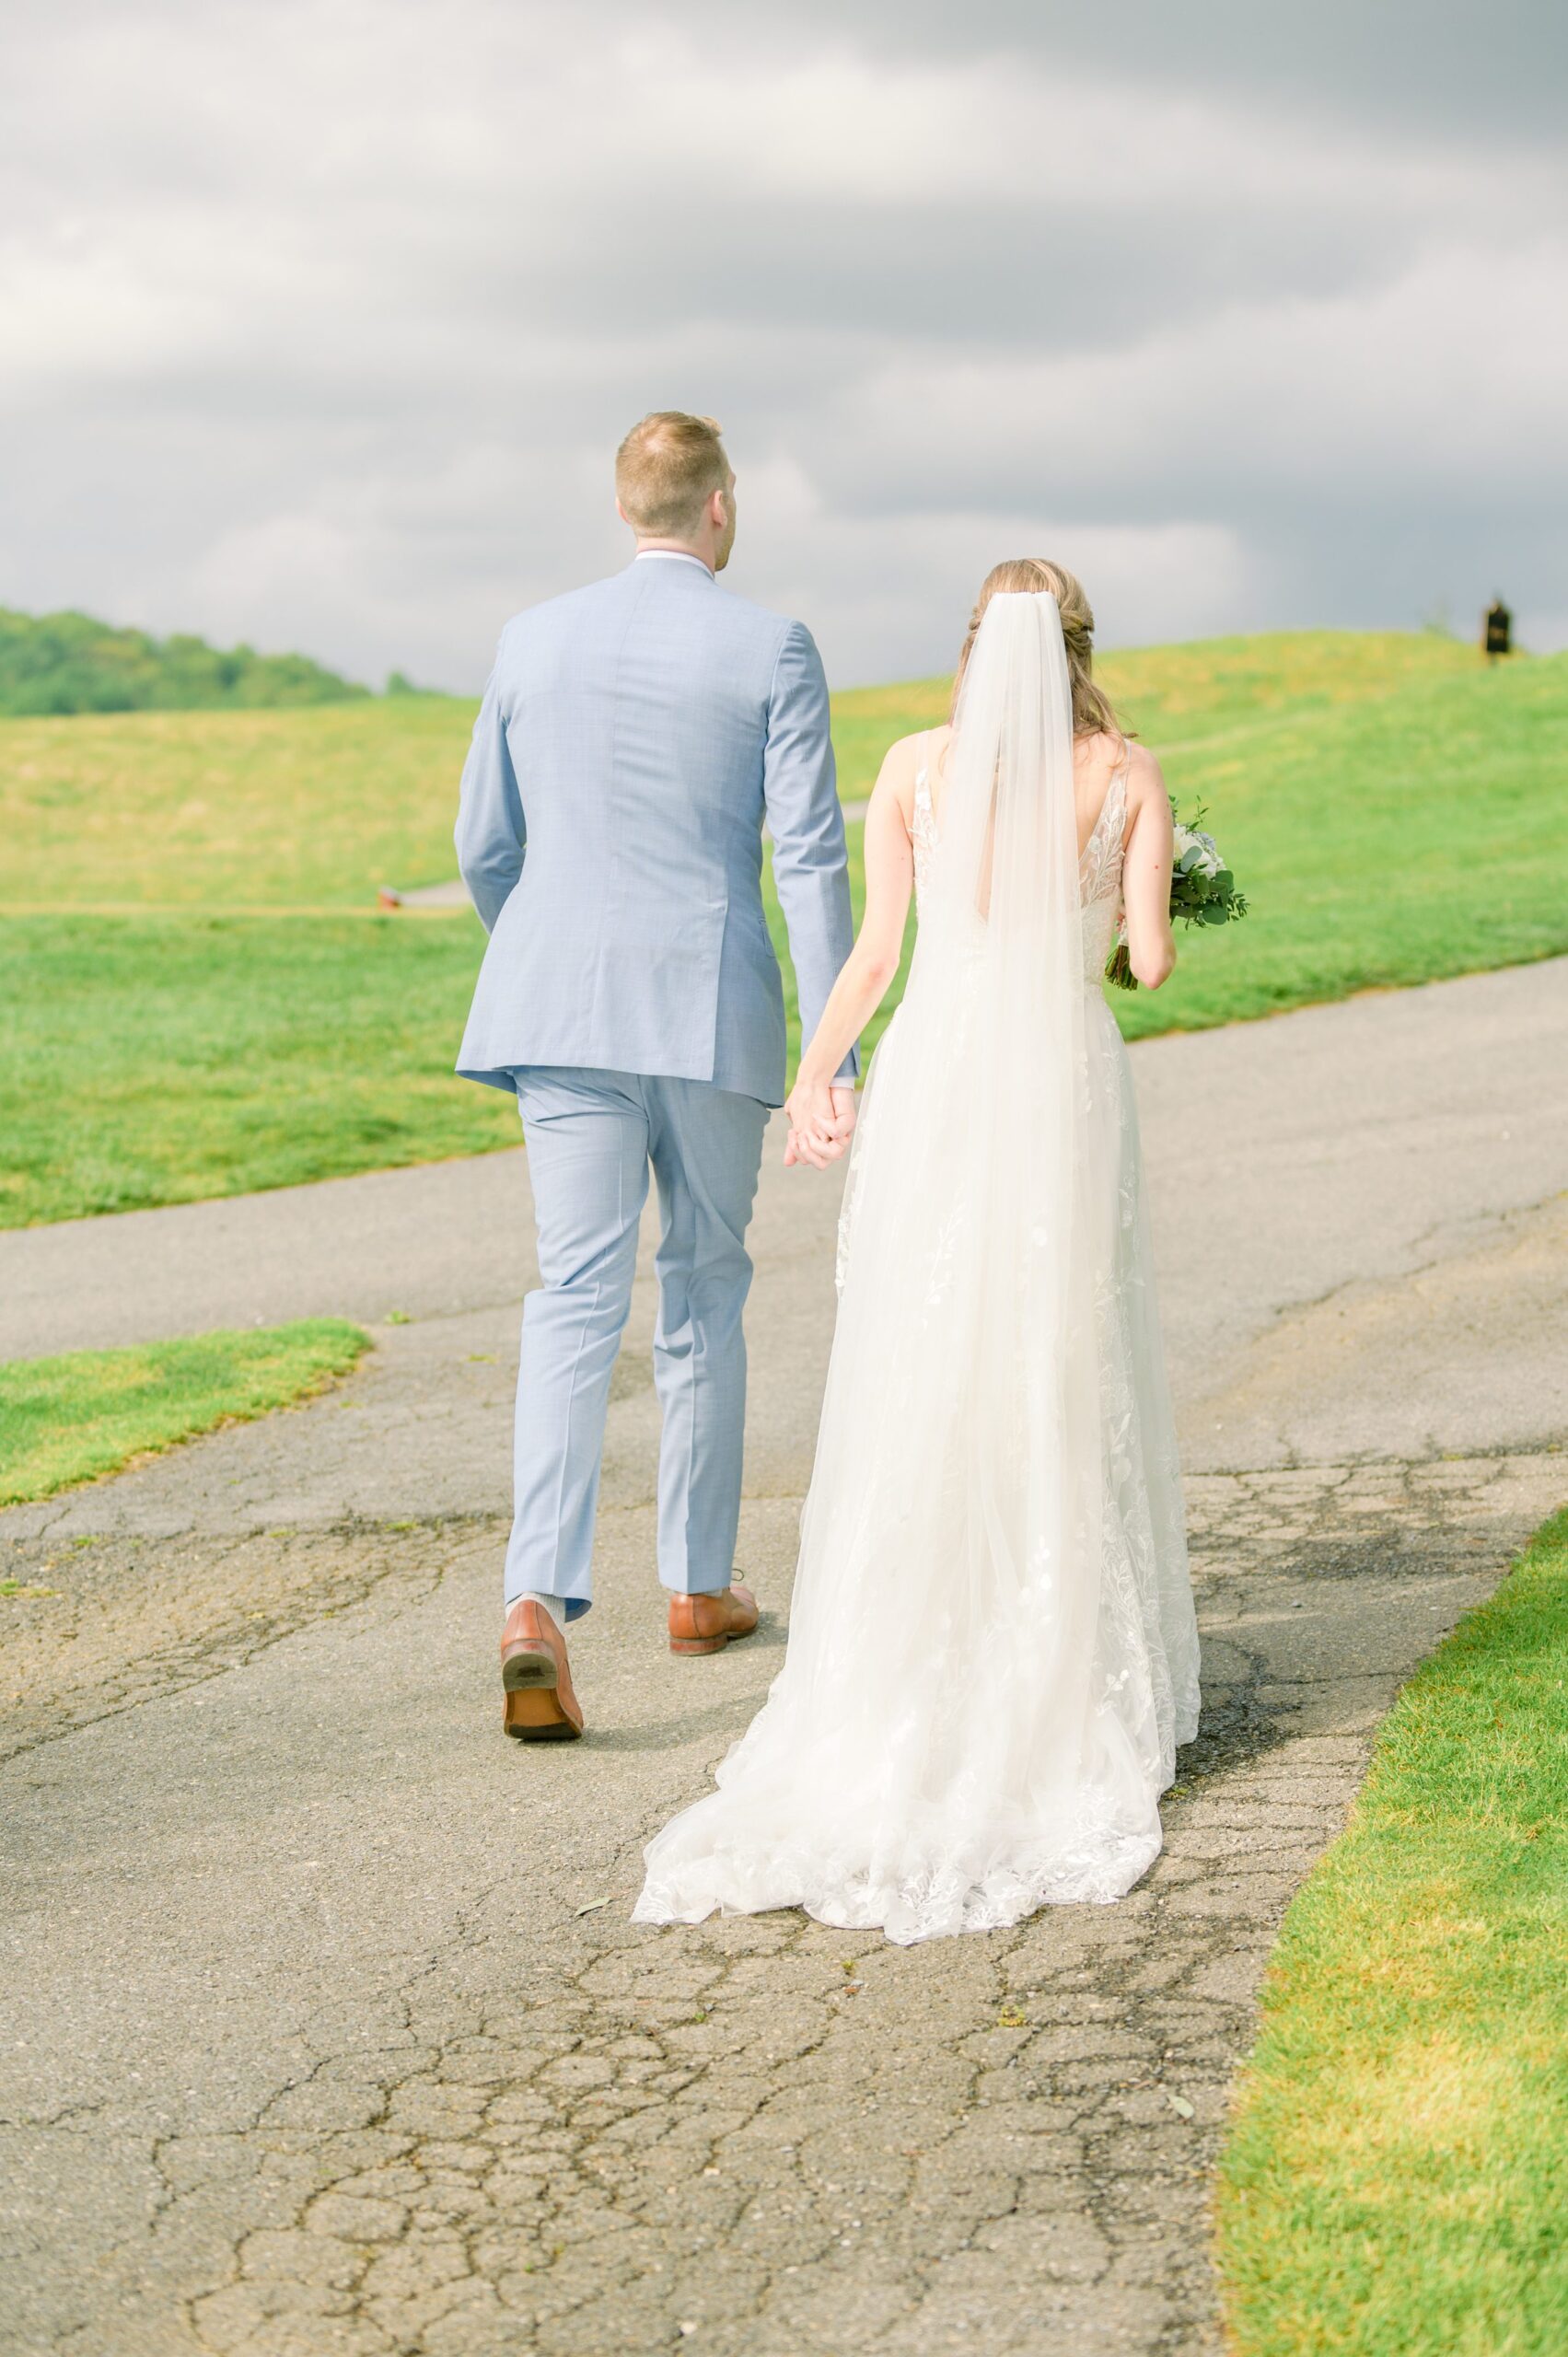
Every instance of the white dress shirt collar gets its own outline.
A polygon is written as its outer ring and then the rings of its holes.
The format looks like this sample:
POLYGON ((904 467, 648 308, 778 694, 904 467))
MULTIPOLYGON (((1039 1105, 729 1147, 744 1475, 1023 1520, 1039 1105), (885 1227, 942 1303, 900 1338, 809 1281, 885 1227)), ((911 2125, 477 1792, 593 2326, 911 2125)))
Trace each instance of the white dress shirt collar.
POLYGON ((710 567, 701 559, 690 552, 669 549, 645 549, 637 551, 633 562, 640 562, 652 559, 682 562, 694 565, 711 579, 714 575, 710 567))

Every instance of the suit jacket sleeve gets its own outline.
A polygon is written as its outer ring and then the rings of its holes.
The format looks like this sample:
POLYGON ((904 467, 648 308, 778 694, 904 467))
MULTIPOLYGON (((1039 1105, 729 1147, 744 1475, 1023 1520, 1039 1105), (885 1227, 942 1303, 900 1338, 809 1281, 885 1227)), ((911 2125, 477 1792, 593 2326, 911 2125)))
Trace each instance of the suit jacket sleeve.
MULTIPOLYGON (((842 814, 837 793, 827 687, 819 651, 805 626, 792 622, 777 660, 771 691, 764 763, 764 789, 768 826, 772 838, 774 878, 796 971, 803 1039, 808 1041, 853 944, 854 931, 842 814)), ((850 1086, 859 1070, 858 1048, 852 1048, 837 1078, 850 1086)))
POLYGON ((485 690, 462 777, 455 843, 460 873, 487 933, 492 932, 505 902, 521 876, 526 849, 526 826, 521 794, 511 756, 499 686, 500 658, 485 690))

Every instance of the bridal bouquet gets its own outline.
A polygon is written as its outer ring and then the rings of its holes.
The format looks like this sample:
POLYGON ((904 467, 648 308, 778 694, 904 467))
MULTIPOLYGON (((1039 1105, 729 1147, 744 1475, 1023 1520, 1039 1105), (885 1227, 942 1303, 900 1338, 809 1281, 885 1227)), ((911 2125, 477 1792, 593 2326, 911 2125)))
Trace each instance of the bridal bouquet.
MULTIPOLYGON (((1181 819, 1172 796, 1175 850, 1169 914, 1188 924, 1218 925, 1242 918, 1248 911, 1247 897, 1236 889, 1235 879, 1211 835, 1201 829, 1205 807, 1199 804, 1191 825, 1181 819)), ((1107 981, 1132 991, 1139 986, 1130 968, 1124 924, 1104 971, 1107 981)))

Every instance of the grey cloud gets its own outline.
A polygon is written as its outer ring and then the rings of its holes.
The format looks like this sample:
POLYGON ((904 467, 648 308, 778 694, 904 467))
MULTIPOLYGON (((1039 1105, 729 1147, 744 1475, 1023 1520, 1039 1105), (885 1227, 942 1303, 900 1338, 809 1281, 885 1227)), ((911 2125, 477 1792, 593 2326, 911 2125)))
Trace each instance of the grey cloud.
POLYGON ((1455 62, 1482 43, 1456 10, 1225 9, 857 6, 854 16, 730 10, 713 21, 714 162, 702 161, 702 123, 659 132, 688 69, 679 38, 708 22, 695 0, 659 19, 605 0, 570 24, 530 6, 167 5, 136 12, 69 0, 24 16, 0 177, 0 306, 26 322, 0 391, 5 432, 29 459, 0 489, 0 600, 84 603, 129 619, 304 645, 373 678, 394 665, 457 687, 476 684, 504 610, 618 562, 608 457, 626 422, 655 404, 716 410, 743 474, 738 587, 812 618, 840 679, 935 668, 980 572, 1008 547, 1048 544, 1087 563, 1112 638, 1303 621, 1411 622, 1446 594, 1458 615, 1501 581, 1524 611, 1568 637, 1568 572, 1550 511, 1568 489, 1554 421, 1568 395, 1561 319, 1568 216, 1561 179, 1517 135, 1561 63, 1532 10, 1495 15, 1467 85, 1455 62), (1055 181, 987 145, 991 97, 1016 139, 1063 102, 1056 64, 1098 92, 1107 145, 1055 181), (889 87, 859 124, 877 171, 813 136, 813 102, 853 51, 886 59, 889 87), (921 64, 953 61, 952 150, 912 153, 900 110, 946 88, 921 64), (806 66, 795 117, 767 111, 778 74, 806 66), (957 75, 989 50, 1018 62, 983 85, 957 75), (1539 241, 1539 265, 1510 279, 1524 220, 1539 241), (1509 75, 1533 92, 1510 124, 1498 96, 1509 75))
POLYGON ((1125 340, 1166 322, 1260 296, 1313 296, 1383 275, 1411 258, 1421 238, 1417 223, 1358 220, 1330 198, 1311 215, 1256 209, 1238 221, 1219 195, 1176 216, 1137 225, 1107 219, 1086 200, 1080 208, 921 202, 897 211, 840 200, 786 205, 741 199, 716 219, 698 206, 671 208, 653 227, 601 204, 587 205, 562 228, 548 255, 516 257, 502 266, 498 287, 518 304, 548 298, 552 317, 577 332, 589 332, 608 303, 621 330, 653 330, 703 308, 703 296, 736 332, 845 328, 868 337, 897 333, 930 346, 981 339, 989 344, 1070 350, 1125 340))
MULTIPOLYGON (((889 56, 925 55, 958 61, 986 54, 1016 56, 1089 70, 1126 86, 1233 94, 1273 112, 1298 112, 1439 132, 1463 140, 1560 142, 1568 101, 1568 16, 1557 0, 1495 0, 1483 9, 1471 0, 1315 0, 1311 6, 1264 6, 1255 0, 856 0, 852 13, 837 0, 796 0, 790 22, 889 56)), ((702 13, 715 33, 763 41, 777 35, 777 11, 701 0, 702 13)))

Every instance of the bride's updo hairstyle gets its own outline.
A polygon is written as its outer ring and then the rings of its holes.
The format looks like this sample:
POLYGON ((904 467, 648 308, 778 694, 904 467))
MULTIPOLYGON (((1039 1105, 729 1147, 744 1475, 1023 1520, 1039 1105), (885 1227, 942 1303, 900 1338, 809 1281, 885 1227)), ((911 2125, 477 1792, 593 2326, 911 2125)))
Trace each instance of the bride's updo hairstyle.
POLYGON ((1051 592, 1058 603, 1069 670, 1075 737, 1105 732, 1124 736, 1109 700, 1092 679, 1093 612, 1080 581, 1063 565, 1043 559, 1023 558, 1002 562, 986 576, 970 616, 954 679, 950 717, 956 712, 963 677, 983 615, 993 597, 998 594, 1051 592))

